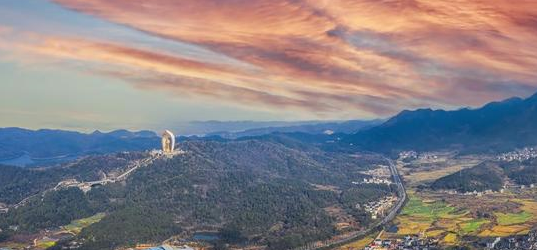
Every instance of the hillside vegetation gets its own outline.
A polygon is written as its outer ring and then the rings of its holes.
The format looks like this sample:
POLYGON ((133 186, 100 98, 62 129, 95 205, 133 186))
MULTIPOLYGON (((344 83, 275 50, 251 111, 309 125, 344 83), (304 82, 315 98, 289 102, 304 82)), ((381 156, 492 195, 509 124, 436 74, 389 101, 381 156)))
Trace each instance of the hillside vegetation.
MULTIPOLYGON (((243 140, 231 142, 195 141, 182 143, 179 147, 188 152, 170 159, 160 159, 147 166, 136 171, 123 183, 111 184, 95 188, 83 195, 77 188, 46 193, 43 199, 37 197, 27 204, 0 217, 0 227, 5 228, 9 225, 20 225, 20 230, 31 232, 49 227, 69 224, 73 220, 87 217, 100 212, 108 214, 102 220, 83 229, 76 240, 84 243, 81 249, 112 249, 119 246, 148 242, 157 242, 176 234, 188 235, 200 230, 217 230, 223 242, 235 244, 253 243, 267 246, 271 249, 288 249, 316 240, 327 238, 335 233, 335 219, 324 210, 328 207, 338 207, 351 216, 362 226, 368 225, 370 217, 357 205, 391 193, 392 187, 381 185, 355 185, 350 182, 365 178, 361 171, 373 168, 375 164, 384 163, 382 159, 371 155, 352 155, 325 151, 293 143, 284 144, 267 140, 243 140), (58 212, 54 213, 51 207, 56 207, 58 212), (67 199, 57 197, 73 197, 67 199)), ((88 158, 87 169, 104 169, 112 172, 97 158, 88 158)), ((69 173, 70 167, 41 170, 45 173, 69 173)), ((42 174, 36 178, 43 182, 54 183, 48 175, 42 174)), ((92 176, 93 170, 80 178, 92 176)), ((123 164, 114 164, 120 169, 123 164)))
POLYGON ((498 165, 497 163, 491 162, 486 162, 478 165, 452 174, 438 179, 431 184, 432 189, 452 189, 461 192, 467 192, 491 190, 496 191, 500 190, 503 185, 503 178, 504 174, 502 169, 498 165))
POLYGON ((537 184, 537 159, 530 159, 523 161, 499 162, 491 161, 483 163, 468 169, 466 169, 438 179, 430 185, 434 189, 452 189, 461 192, 466 192, 490 190, 497 191, 503 187, 504 179, 509 178, 512 183, 523 185, 537 184))

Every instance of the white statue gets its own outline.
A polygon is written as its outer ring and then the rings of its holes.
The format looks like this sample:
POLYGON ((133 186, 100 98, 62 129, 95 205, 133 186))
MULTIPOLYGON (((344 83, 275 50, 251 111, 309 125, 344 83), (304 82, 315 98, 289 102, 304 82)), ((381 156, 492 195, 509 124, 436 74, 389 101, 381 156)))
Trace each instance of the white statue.
POLYGON ((165 130, 162 135, 162 149, 164 153, 171 153, 174 151, 175 143, 175 138, 174 134, 170 131, 169 130, 165 130))

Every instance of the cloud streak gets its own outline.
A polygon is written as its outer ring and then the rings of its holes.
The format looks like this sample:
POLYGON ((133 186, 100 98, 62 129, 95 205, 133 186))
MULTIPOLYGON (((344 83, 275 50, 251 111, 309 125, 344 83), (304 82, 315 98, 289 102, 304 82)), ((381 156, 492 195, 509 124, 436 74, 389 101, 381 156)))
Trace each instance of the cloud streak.
MULTIPOLYGON (((49 36, 45 34, 31 34, 38 39, 18 39, 17 49, 23 53, 90 64, 92 73, 122 79, 142 89, 167 91, 176 96, 198 97, 271 110, 283 108, 295 109, 325 117, 336 118, 352 116, 386 116, 404 108, 413 108, 422 106, 451 107, 466 105, 478 105, 490 100, 516 95, 529 95, 528 91, 537 88, 535 68, 537 63, 537 3, 533 1, 519 1, 516 5, 505 0, 493 1, 431 1, 419 0, 405 1, 295 0, 249 1, 233 0, 228 1, 212 0, 183 1, 165 0, 144 1, 72 0, 54 0, 61 6, 143 32, 147 35, 196 46, 239 62, 232 63, 179 52, 168 54, 153 48, 144 48, 131 44, 106 41, 98 38, 49 36)), ((0 30, 0 35, 14 32, 5 28, 0 30)))

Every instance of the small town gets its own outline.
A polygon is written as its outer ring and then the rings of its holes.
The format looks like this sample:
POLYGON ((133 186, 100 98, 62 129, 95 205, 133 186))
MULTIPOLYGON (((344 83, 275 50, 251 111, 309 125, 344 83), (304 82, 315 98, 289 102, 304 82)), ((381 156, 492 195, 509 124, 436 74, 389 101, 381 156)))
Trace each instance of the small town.
POLYGON ((496 158, 499 160, 508 162, 513 161, 523 161, 535 158, 537 158, 537 148, 533 147, 525 147, 525 148, 517 150, 502 154, 496 158))

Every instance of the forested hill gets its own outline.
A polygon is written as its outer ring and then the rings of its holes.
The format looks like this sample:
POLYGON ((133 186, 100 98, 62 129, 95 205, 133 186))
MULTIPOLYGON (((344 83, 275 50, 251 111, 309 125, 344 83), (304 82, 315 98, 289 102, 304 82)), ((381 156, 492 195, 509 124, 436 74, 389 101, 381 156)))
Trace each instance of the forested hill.
MULTIPOLYGON (((84 243, 81 249, 111 249, 121 246, 147 242, 157 242, 176 234, 188 235, 197 230, 217 229, 224 242, 233 244, 252 243, 267 246, 271 249, 287 249, 336 234, 337 217, 326 210, 330 207, 356 221, 355 228, 368 225, 370 216, 357 205, 389 194, 393 188, 385 185, 351 184, 365 176, 360 172, 384 163, 383 159, 374 155, 363 155, 326 152, 314 147, 309 147, 264 140, 242 140, 225 142, 207 141, 193 141, 180 143, 179 147, 187 152, 171 159, 163 158, 135 171, 126 181, 94 188, 86 194, 75 188, 52 191, 29 201, 26 205, 0 216, 0 228, 6 230, 9 225, 18 225, 21 233, 63 225, 70 220, 101 212, 108 214, 102 220, 83 230, 75 241, 84 243)), ((34 181, 48 178, 46 174, 40 174, 34 181)), ((95 164, 88 163, 93 167, 100 165, 98 155, 95 164)), ((59 170, 52 168, 42 170, 46 173, 59 170)))
POLYGON ((17 203, 27 197, 32 195, 54 187, 62 180, 75 178, 80 181, 91 181, 100 179, 103 173, 109 174, 114 172, 123 171, 130 161, 147 157, 148 153, 138 152, 132 152, 128 153, 118 153, 106 155, 92 156, 84 157, 72 163, 46 168, 23 168, 12 166, 4 166, 0 165, 0 203, 13 204, 17 203))
POLYGON ((521 185, 528 185, 537 183, 537 159, 530 159, 522 161, 513 161, 509 162, 497 161, 488 161, 473 167, 441 178, 432 183, 431 187, 434 189, 449 189, 456 190, 460 192, 468 192, 490 190, 497 191, 501 189, 506 179, 510 179, 510 183, 521 185))
POLYGON ((515 147, 537 144, 537 94, 525 99, 513 98, 498 102, 493 102, 477 109, 462 109, 454 111, 423 109, 412 111, 403 111, 379 126, 359 132, 349 136, 345 136, 343 142, 347 144, 352 144, 362 149, 385 152, 401 150, 414 150, 423 151, 452 148, 470 151, 493 151, 510 150, 515 147))
POLYGON ((432 183, 431 187, 434 189, 440 189, 447 190, 451 189, 460 192, 470 192, 477 191, 479 192, 487 190, 498 191, 502 188, 504 176, 503 170, 498 165, 498 163, 492 162, 486 162, 465 170, 463 170, 441 178, 432 183))

